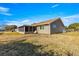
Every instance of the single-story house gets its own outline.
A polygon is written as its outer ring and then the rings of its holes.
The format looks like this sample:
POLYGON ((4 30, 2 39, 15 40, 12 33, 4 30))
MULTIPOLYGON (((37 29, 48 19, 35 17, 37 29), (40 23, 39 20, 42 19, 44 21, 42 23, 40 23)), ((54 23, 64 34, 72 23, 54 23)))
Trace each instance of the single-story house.
POLYGON ((36 28, 35 26, 27 25, 22 25, 24 26, 17 27, 16 31, 20 33, 26 34, 27 33, 35 33, 33 32, 37 29, 36 28))
POLYGON ((36 33, 41 34, 47 34, 60 33, 65 32, 65 27, 61 19, 59 18, 54 18, 56 19, 51 19, 49 20, 37 23, 35 23, 29 26, 22 26, 18 27, 18 32, 25 33, 34 33, 36 30, 36 33))
POLYGON ((66 32, 74 32, 74 29, 66 29, 66 32))

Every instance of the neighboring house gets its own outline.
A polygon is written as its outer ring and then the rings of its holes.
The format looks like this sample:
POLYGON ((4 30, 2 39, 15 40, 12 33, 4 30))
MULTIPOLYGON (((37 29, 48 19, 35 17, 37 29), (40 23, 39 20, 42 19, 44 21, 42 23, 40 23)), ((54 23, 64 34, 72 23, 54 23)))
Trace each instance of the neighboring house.
POLYGON ((65 28, 63 23, 60 18, 56 18, 54 19, 53 19, 41 22, 32 24, 31 26, 22 26, 18 27, 18 31, 24 33, 28 33, 26 32, 30 33, 34 33, 35 30, 38 34, 47 34, 60 33, 65 32, 65 28))
POLYGON ((66 32, 79 32, 79 29, 66 29, 66 32))
POLYGON ((74 29, 66 29, 66 32, 74 32, 74 29))

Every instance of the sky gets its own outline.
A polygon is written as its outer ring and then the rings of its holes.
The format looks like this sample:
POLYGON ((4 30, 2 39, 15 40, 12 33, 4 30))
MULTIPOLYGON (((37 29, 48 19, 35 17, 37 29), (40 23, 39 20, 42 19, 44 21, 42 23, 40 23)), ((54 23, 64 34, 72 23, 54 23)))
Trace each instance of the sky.
POLYGON ((39 22, 47 20, 52 19, 59 17, 61 18, 65 26, 68 26, 70 24, 78 22, 77 23, 79 22, 79 4, 77 3, 72 3, 74 4, 70 3, 0 3, 0 25, 15 25, 19 26, 24 25, 30 25, 30 24, 39 22))

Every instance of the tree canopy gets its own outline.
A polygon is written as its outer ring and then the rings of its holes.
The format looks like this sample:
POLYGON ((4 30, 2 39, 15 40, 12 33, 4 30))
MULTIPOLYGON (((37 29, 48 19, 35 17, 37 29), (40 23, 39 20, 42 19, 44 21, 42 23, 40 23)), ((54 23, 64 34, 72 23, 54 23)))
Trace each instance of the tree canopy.
POLYGON ((6 31, 13 31, 18 27, 15 25, 6 25, 5 28, 6 31))
POLYGON ((71 29, 75 29, 73 30, 79 29, 79 23, 73 23, 69 25, 68 28, 71 29))

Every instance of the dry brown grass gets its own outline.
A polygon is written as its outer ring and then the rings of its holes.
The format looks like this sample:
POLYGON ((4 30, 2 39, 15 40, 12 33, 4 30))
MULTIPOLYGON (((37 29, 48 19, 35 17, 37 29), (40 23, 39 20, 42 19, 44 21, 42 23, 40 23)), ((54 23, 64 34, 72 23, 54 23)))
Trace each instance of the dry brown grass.
POLYGON ((70 33, 55 34, 50 35, 36 34, 27 34, 25 35, 17 33, 7 33, 9 34, 5 33, 0 35, 0 44, 1 42, 0 47, 0 53, 1 51, 0 55, 48 55, 57 56, 55 55, 61 56, 59 55, 63 56, 62 55, 64 56, 69 55, 67 56, 74 55, 79 55, 79 35, 78 37, 79 33, 77 32, 68 32, 70 33), (6 44, 2 44, 6 42, 7 42, 6 44))
MULTIPOLYGON (((70 32, 70 33, 56 34, 52 35, 54 34, 50 35, 41 35, 37 34, 35 35, 31 35, 27 38, 30 39, 26 41, 29 42, 30 42, 36 45, 40 45, 45 46, 40 50, 43 50, 44 53, 44 51, 51 54, 52 53, 48 51, 52 51, 56 53, 55 54, 57 53, 57 55, 79 55, 79 35, 78 37, 79 33, 77 32, 70 32)), ((42 51, 41 52, 42 54, 42 51)))
POLYGON ((0 43, 7 42, 14 40, 16 40, 24 36, 25 35, 15 32, 2 32, 4 33, 0 33, 0 43))

